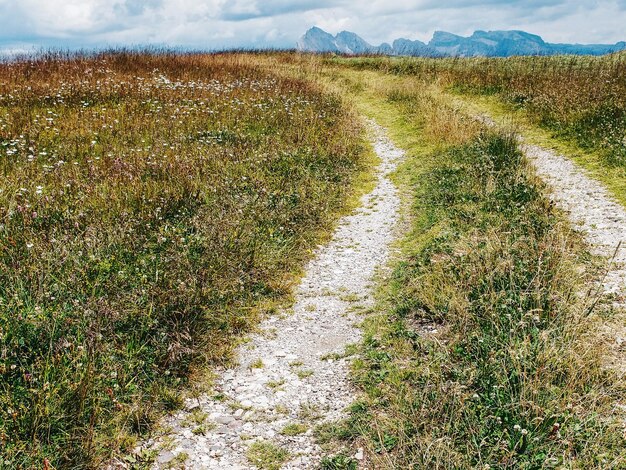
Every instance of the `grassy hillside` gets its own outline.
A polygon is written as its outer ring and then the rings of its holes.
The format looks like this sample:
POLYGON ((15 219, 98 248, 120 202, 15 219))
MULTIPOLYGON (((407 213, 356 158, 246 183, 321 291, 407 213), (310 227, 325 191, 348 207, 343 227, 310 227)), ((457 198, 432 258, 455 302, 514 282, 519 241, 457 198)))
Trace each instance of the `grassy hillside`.
MULTIPOLYGON (((614 407, 625 395, 614 373, 603 367, 604 346, 597 329, 604 320, 602 311, 592 309, 587 287, 594 278, 595 268, 580 240, 546 197, 544 185, 535 177, 512 136, 489 130, 449 102, 447 96, 420 79, 395 81, 379 73, 328 69, 329 80, 348 93, 361 110, 389 129, 393 140, 407 151, 408 157, 398 175, 398 182, 409 192, 408 211, 410 226, 389 284, 381 286, 381 304, 365 321, 366 334, 356 366, 356 379, 366 396, 352 406, 350 420, 330 433, 364 446, 371 468, 501 468, 623 468, 626 463, 622 419, 614 407)), ((356 463, 343 455, 327 459, 324 468, 350 468, 356 463)))
POLYGON ((31 61, 0 64, 0 372, 0 468, 99 468, 112 453, 130 447, 136 434, 146 430, 158 412, 178 406, 177 393, 199 362, 220 363, 228 359, 234 336, 250 328, 263 310, 288 293, 292 276, 342 208, 356 174, 365 168, 361 130, 338 99, 301 80, 284 78, 256 67, 252 56, 115 53, 89 58, 52 55, 31 61))
POLYGON ((513 107, 526 110, 536 123, 574 140, 584 148, 602 149, 607 165, 626 166, 626 63, 622 54, 600 57, 569 56, 559 57, 523 57, 507 59, 448 59, 442 60, 413 58, 395 59, 358 59, 349 63, 356 67, 382 70, 393 74, 408 75, 425 80, 433 80, 464 93, 495 94, 513 107))
POLYGON ((415 80, 447 92, 455 106, 465 107, 471 114, 489 114, 498 124, 513 125, 528 141, 541 145, 555 148, 587 169, 593 177, 603 182, 619 201, 626 205, 626 64, 623 53, 600 57, 520 57, 504 59, 474 58, 470 59, 374 58, 329 59, 327 63, 347 65, 358 70, 374 70, 391 77, 415 80))

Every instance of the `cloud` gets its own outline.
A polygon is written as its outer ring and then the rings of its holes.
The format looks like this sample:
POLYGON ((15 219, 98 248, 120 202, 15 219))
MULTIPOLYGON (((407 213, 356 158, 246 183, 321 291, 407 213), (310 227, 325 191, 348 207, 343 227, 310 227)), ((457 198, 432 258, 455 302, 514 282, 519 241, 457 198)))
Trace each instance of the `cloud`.
POLYGON ((347 2, 327 0, 307 0, 298 2, 279 0, 236 0, 233 2, 229 2, 225 7, 221 15, 221 18, 228 21, 241 21, 255 18, 280 16, 288 14, 319 10, 335 7, 347 2))
POLYGON ((0 47, 103 47, 119 45, 153 44, 212 49, 231 47, 292 47, 299 36, 314 24, 335 33, 345 29, 354 31, 373 44, 390 41, 398 37, 429 40, 434 30, 444 30, 463 35, 471 34, 474 30, 521 29, 540 35, 550 42, 615 42, 626 39, 626 0, 486 0, 371 0, 367 2, 339 0, 49 0, 0 0, 0 47))
POLYGON ((526 9, 565 4, 567 0, 511 0, 507 1, 499 0, 452 0, 444 2, 433 0, 426 0, 424 1, 418 2, 420 7, 424 8, 439 9, 451 9, 500 6, 503 7, 521 7, 526 9))

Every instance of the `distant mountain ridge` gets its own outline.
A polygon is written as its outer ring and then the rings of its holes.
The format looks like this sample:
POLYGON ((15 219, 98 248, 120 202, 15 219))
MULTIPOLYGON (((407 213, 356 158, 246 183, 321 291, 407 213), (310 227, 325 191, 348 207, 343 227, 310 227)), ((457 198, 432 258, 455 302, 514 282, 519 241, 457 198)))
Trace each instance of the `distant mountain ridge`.
POLYGON ((520 55, 555 55, 562 54, 585 55, 601 55, 626 50, 626 42, 622 41, 615 44, 593 44, 589 45, 573 44, 560 44, 546 43, 540 36, 521 31, 476 31, 469 38, 442 31, 436 31, 429 43, 401 38, 394 41, 391 45, 386 43, 376 46, 370 44, 353 32, 343 31, 335 36, 317 27, 313 27, 306 32, 297 43, 297 49, 304 52, 333 53, 356 55, 371 54, 440 57, 458 56, 463 57, 506 57, 520 55))

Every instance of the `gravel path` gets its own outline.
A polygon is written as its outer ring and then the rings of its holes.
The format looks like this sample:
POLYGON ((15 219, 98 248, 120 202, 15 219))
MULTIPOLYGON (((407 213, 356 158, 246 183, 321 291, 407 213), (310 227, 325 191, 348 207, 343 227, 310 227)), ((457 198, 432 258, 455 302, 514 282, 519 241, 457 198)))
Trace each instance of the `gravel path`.
MULTIPOLYGON (((404 154, 386 138, 383 129, 372 123, 372 142, 381 161, 376 188, 362 199, 362 206, 351 215, 342 218, 330 244, 319 248, 297 290, 294 307, 283 315, 267 319, 261 326, 261 331, 238 349, 239 366, 220 372, 215 386, 215 394, 187 401, 185 410, 167 419, 165 425, 172 431, 156 442, 147 442, 147 448, 160 448, 154 468, 166 468, 185 459, 184 467, 191 469, 245 469, 256 468, 247 457, 250 445, 256 442, 274 445, 290 453, 282 468, 291 469, 318 468, 322 453, 313 436, 312 429, 320 423, 336 421, 344 416, 344 411, 355 396, 349 380, 349 358, 343 357, 346 346, 359 341, 360 331, 356 325, 360 319, 355 311, 355 305, 365 306, 372 303, 372 275, 387 261, 397 219, 400 202, 396 188, 388 177, 404 154)), ((363 458, 359 450, 355 458, 363 458)))
MULTIPOLYGON (((583 234, 593 253, 609 259, 610 263, 602 284, 603 293, 614 297, 615 307, 626 307, 626 208, 615 201, 601 183, 587 175, 586 171, 567 158, 543 147, 524 143, 524 138, 519 137, 522 150, 533 164, 538 175, 548 184, 552 191, 550 195, 554 202, 568 213, 570 220, 583 234)), ((474 117, 489 126, 496 127, 497 123, 488 115, 482 114, 474 117)), ((620 328, 616 339, 618 343, 626 342, 626 331, 620 328)))
POLYGON ((603 289, 606 294, 614 295, 616 304, 626 305, 626 209, 615 201, 599 182, 587 176, 583 170, 570 160, 542 147, 522 144, 522 148, 535 167, 539 176, 551 187, 553 200, 570 214, 570 219, 582 232, 595 253, 613 260, 603 281, 603 289))

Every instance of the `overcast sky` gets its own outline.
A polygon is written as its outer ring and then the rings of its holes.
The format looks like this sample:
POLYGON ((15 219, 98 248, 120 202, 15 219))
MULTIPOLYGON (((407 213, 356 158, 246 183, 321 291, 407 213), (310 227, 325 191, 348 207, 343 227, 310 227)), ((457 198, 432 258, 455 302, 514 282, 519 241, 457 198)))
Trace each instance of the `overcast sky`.
POLYGON ((428 41, 436 29, 463 35, 471 34, 474 30, 519 29, 538 34, 550 42, 595 43, 612 43, 626 39, 626 0, 597 1, 529 0, 367 0, 303 0, 297 1, 275 0, 0 0, 0 49, 18 49, 36 47, 100 47, 124 45, 163 45, 213 49, 229 47, 293 47, 297 39, 310 27, 316 25, 333 33, 345 30, 354 31, 374 45, 401 37, 428 41))

